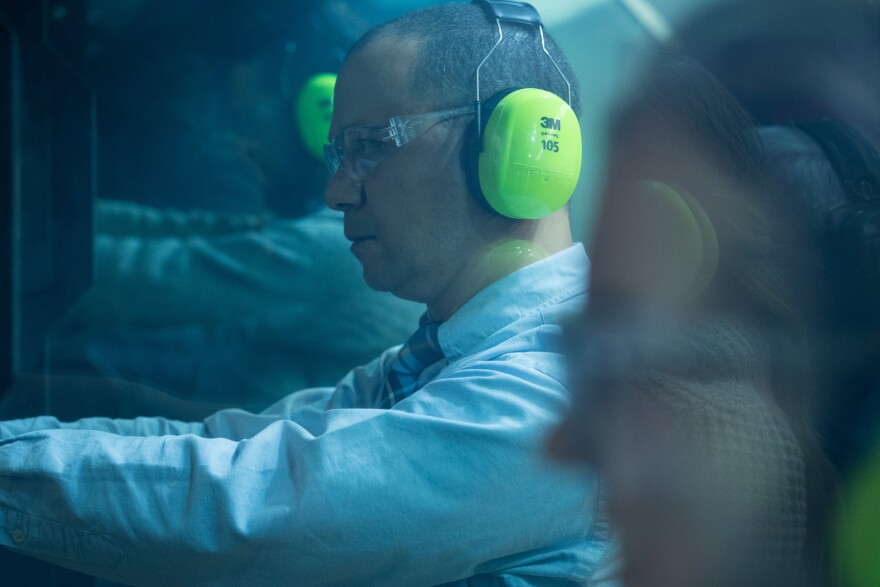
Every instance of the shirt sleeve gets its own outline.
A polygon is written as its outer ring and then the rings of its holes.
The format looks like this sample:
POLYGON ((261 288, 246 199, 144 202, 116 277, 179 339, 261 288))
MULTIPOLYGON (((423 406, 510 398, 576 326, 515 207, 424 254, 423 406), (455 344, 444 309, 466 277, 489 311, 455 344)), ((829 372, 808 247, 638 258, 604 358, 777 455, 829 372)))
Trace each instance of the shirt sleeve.
POLYGON ((341 408, 325 410, 311 403, 293 410, 278 404, 248 425, 249 417, 227 413, 205 422, 205 435, 193 434, 135 437, 103 431, 60 429, 30 432, 0 443, 0 545, 113 580, 142 584, 185 585, 203 584, 398 585, 436 584, 520 565, 552 566, 571 578, 589 575, 583 560, 595 521, 597 491, 595 482, 579 473, 553 468, 540 455, 541 438, 568 404, 568 394, 556 379, 516 360, 474 365, 432 382, 391 410, 341 408), (513 563, 510 554, 530 553, 513 563), (229 433, 236 420, 243 427, 229 433))
POLYGON ((122 436, 176 436, 189 434, 234 440, 242 440, 258 432, 264 427, 280 418, 288 418, 301 411, 303 419, 308 412, 321 413, 334 393, 334 388, 323 387, 301 390, 280 400, 259 414, 253 414, 241 409, 226 409, 216 412, 203 422, 187 422, 160 417, 141 417, 130 419, 120 419, 99 417, 85 418, 72 422, 64 422, 51 415, 0 422, 0 440, 8 440, 31 432, 55 430, 87 431, 106 432, 122 436))
POLYGON ((0 422, 0 440, 5 441, 31 432, 53 430, 89 430, 110 432, 115 434, 132 436, 171 435, 188 434, 203 434, 203 423, 191 423, 157 417, 126 419, 98 418, 86 418, 73 422, 63 422, 52 416, 40 416, 38 417, 0 422))

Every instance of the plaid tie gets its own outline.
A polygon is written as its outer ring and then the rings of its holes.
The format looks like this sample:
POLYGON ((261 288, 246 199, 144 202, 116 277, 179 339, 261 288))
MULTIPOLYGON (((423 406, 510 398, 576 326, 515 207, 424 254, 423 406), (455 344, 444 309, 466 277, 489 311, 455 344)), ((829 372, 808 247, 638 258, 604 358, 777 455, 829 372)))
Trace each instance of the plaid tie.
POLYGON ((438 337, 439 323, 430 321, 426 313, 420 320, 420 327, 405 343, 392 363, 377 402, 377 408, 387 409, 406 398, 416 391, 418 378, 425 368, 443 358, 443 353, 440 347, 438 337))

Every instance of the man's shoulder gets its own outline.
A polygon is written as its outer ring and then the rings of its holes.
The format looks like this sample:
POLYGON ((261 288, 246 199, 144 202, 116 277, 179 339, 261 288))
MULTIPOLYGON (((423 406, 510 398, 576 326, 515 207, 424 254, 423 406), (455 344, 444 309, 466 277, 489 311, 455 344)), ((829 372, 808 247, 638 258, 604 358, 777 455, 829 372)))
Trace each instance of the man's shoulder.
MULTIPOLYGON (((556 361, 561 360, 563 331, 565 322, 579 311, 586 302, 586 294, 579 293, 535 308, 520 308, 521 311, 493 324, 486 324, 484 328, 472 322, 466 331, 458 332, 445 332, 441 327, 441 344, 450 351, 447 355, 451 362, 499 359, 503 357, 508 360, 518 357, 522 360, 527 360, 533 356, 546 355, 547 360, 556 361), (470 332, 479 332, 479 336, 469 336, 470 332)), ((481 317, 475 317, 474 321, 479 322, 481 317)))
POLYGON ((566 367, 562 341, 563 331, 560 317, 571 314, 572 310, 560 313, 539 311, 523 317, 493 333, 461 356, 449 361, 437 375, 436 380, 449 379, 454 381, 469 378, 485 381, 486 389, 497 388, 516 393, 520 389, 538 388, 541 395, 567 394, 566 367))

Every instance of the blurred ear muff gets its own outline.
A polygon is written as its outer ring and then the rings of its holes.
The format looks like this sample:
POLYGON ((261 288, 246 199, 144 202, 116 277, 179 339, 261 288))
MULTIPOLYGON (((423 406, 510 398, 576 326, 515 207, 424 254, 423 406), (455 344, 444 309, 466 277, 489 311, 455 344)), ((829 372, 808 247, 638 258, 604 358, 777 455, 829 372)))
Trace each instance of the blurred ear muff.
POLYGON ((714 276, 718 261, 718 244, 716 232, 707 214, 695 198, 686 192, 658 181, 639 181, 625 189, 613 193, 606 202, 600 216, 592 249, 594 283, 607 291, 617 291, 629 296, 665 302, 686 302, 693 299, 706 289, 714 276))
POLYGON ((304 85, 299 94, 296 105, 296 119, 300 136, 308 152, 320 160, 323 160, 323 146, 327 141, 333 109, 333 96, 337 75, 329 73, 323 73, 311 76, 304 85))
POLYGON ((479 135, 478 176, 479 186, 485 200, 492 209, 503 216, 515 219, 536 219, 546 217, 562 208, 573 194, 579 177, 582 157, 581 131, 576 115, 567 103, 556 95, 541 89, 526 88, 502 91, 481 105, 479 135))

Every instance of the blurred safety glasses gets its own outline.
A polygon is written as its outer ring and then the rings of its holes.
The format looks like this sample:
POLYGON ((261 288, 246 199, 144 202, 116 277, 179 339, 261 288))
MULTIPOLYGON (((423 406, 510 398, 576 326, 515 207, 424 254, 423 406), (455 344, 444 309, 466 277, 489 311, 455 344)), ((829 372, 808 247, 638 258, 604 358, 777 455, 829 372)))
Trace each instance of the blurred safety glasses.
POLYGON ((389 119, 387 125, 366 125, 347 127, 335 135, 329 144, 324 145, 324 158, 331 175, 335 175, 340 169, 351 179, 357 182, 363 181, 390 153, 408 143, 439 123, 449 119, 473 114, 475 110, 473 105, 454 109, 407 116, 396 116, 389 119))

